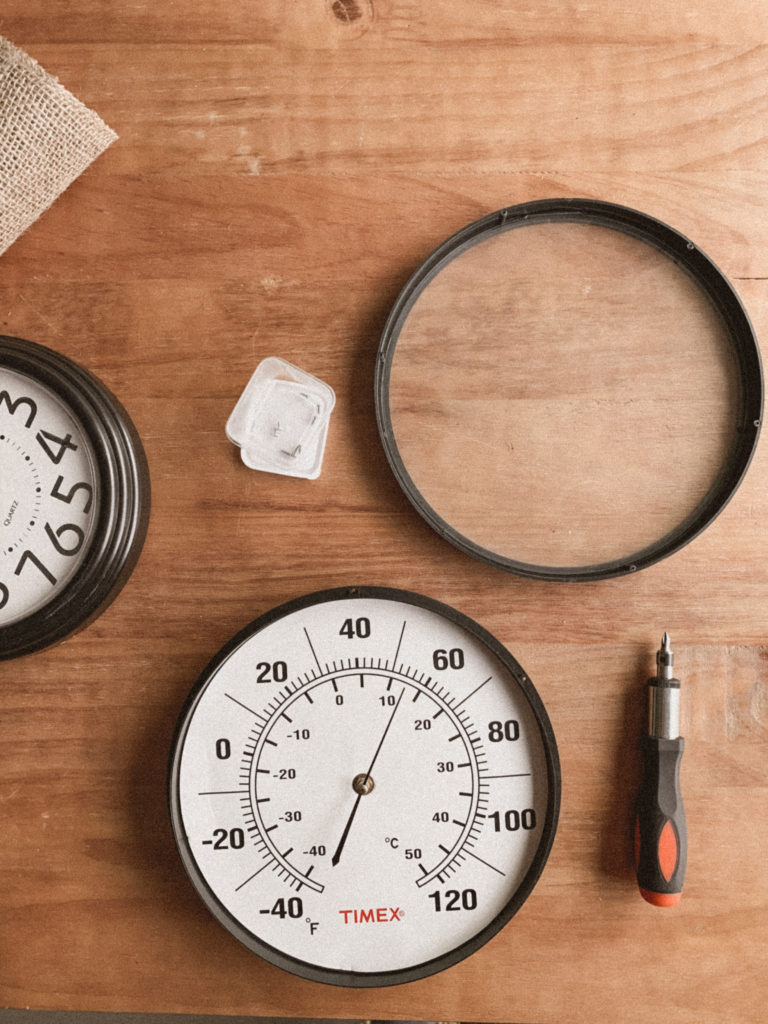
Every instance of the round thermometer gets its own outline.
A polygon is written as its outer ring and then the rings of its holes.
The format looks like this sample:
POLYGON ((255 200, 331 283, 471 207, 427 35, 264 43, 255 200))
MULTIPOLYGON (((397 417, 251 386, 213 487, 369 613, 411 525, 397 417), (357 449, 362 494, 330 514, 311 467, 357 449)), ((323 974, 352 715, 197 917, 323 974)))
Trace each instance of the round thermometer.
POLYGON ((382 986, 420 979, 459 962, 498 932, 527 899, 544 866, 554 837, 560 797, 559 756, 547 714, 530 680, 510 653, 477 623, 444 604, 406 591, 361 587, 327 591, 301 598, 264 615, 237 635, 208 665, 183 711, 172 750, 169 793, 172 824, 183 863, 204 903, 230 932, 264 959, 304 978, 340 985, 382 986))
POLYGON ((65 356, 28 341, 0 335, 0 659, 33 652, 63 639, 103 611, 123 586, 137 559, 145 536, 149 512, 149 481, 145 456, 135 428, 118 402, 96 378, 65 356))

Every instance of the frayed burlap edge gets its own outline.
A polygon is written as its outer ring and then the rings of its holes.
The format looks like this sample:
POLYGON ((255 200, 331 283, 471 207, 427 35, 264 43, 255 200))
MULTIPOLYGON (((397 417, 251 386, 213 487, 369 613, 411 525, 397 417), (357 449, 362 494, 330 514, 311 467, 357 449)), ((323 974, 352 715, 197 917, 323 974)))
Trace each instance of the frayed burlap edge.
POLYGON ((72 95, 28 55, 0 36, 0 255, 6 250, 118 136, 100 118, 72 95))

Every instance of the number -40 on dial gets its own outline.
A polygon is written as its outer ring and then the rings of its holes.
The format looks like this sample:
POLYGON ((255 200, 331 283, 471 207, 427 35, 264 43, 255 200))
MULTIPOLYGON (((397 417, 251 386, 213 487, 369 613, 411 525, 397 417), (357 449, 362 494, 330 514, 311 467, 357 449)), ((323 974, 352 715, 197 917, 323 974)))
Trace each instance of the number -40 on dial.
POLYGON ((350 588, 313 594, 271 611, 241 632, 211 662, 194 690, 180 719, 171 759, 170 802, 174 832, 184 865, 208 909, 244 944, 270 962, 303 977, 334 984, 374 987, 423 978, 460 961, 498 932, 528 897, 544 866, 554 837, 561 789, 557 751, 548 717, 532 684, 509 652, 478 624, 448 606, 408 592, 376 588, 350 588))

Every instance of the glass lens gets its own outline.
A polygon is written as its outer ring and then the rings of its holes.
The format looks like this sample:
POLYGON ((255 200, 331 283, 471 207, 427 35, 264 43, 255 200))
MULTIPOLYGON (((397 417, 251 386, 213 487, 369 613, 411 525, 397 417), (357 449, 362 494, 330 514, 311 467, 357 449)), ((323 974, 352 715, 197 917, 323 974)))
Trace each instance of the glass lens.
POLYGON ((662 539, 694 513, 715 482, 736 439, 740 396, 738 367, 726 327, 702 290, 672 259, 649 244, 611 228, 570 222, 527 224, 486 237, 443 266, 416 298, 395 342, 389 385, 389 408, 395 445, 409 476, 426 504, 467 542, 501 557, 535 565, 577 568, 625 559, 662 539))

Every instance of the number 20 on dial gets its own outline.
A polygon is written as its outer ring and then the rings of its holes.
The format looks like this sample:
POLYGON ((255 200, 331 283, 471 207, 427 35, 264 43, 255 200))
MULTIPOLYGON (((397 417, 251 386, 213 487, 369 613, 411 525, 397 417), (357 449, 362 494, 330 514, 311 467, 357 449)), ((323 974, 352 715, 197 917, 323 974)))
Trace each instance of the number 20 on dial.
POLYGON ((310 595, 271 611, 242 631, 216 656, 198 681, 180 718, 172 751, 169 790, 172 824, 183 864, 207 907, 241 942, 270 962, 305 978, 339 985, 380 986, 420 979, 459 962, 499 931, 528 897, 544 867, 555 833, 561 791, 556 743, 546 712, 530 680, 509 652, 478 624, 448 606, 409 592, 360 586, 310 595))

